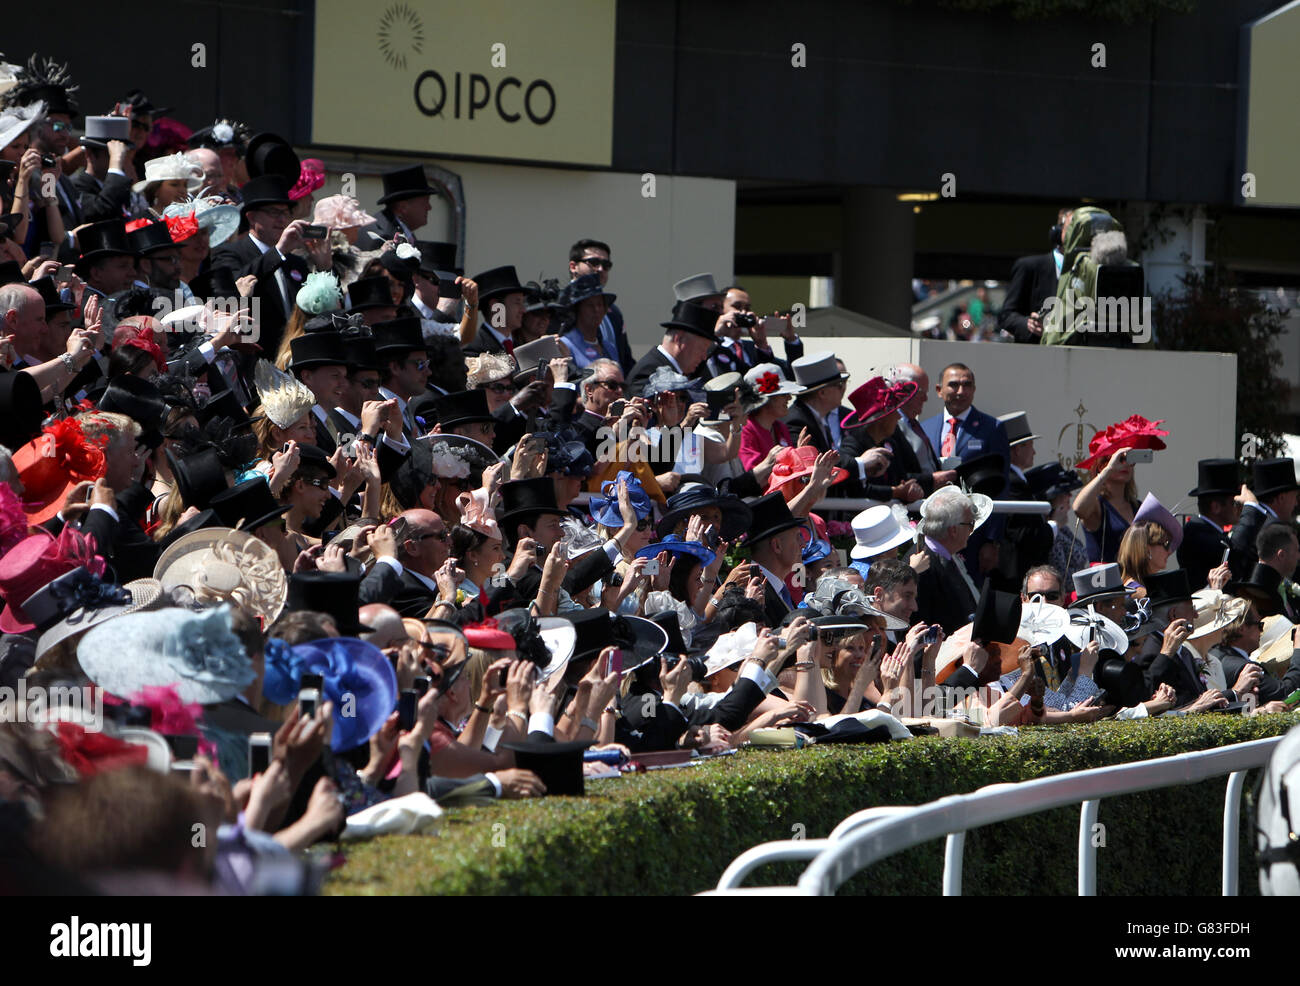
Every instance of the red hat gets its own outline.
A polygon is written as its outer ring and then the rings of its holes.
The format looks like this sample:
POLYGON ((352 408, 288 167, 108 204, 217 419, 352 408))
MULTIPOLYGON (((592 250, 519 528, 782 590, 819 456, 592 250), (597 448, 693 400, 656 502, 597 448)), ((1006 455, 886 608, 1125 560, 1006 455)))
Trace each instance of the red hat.
POLYGON ((1089 457, 1075 464, 1077 469, 1090 469, 1101 460, 1122 449, 1142 449, 1163 450, 1168 446, 1157 436, 1167 436, 1169 432, 1158 428, 1164 419, 1152 422, 1140 415, 1133 415, 1124 421, 1115 423, 1093 436, 1089 444, 1089 457))
POLYGON ((498 628, 497 620, 490 618, 480 623, 473 624, 463 627, 467 642, 470 646, 485 650, 512 650, 516 648, 516 641, 510 634, 498 628))
MULTIPOLYGON (((813 472, 816 459, 821 453, 812 445, 795 447, 783 447, 778 454, 770 476, 768 488, 764 493, 771 493, 800 478, 808 476, 813 472)), ((835 465, 832 470, 831 479, 832 485, 841 482, 848 477, 848 471, 835 465)), ((798 494, 795 489, 790 495, 798 494)))
POLYGON ((25 490, 25 509, 29 523, 37 526, 52 517, 59 511, 69 490, 79 482, 96 480, 105 476, 106 464, 103 448, 107 443, 106 436, 97 443, 87 439, 76 419, 66 418, 43 430, 42 434, 13 453, 12 459, 25 490))
POLYGON ((289 198, 294 201, 304 198, 324 186, 326 178, 323 162, 319 159, 309 158, 301 161, 299 177, 289 192, 289 198))
POLYGON ((897 410, 917 393, 920 385, 914 381, 901 381, 891 384, 881 375, 870 379, 850 394, 849 399, 855 409, 841 421, 841 428, 854 428, 867 425, 897 410))
POLYGON ((24 633, 35 628, 20 606, 44 586, 75 568, 83 566, 94 575, 102 576, 105 570, 105 561, 96 555, 94 538, 66 526, 57 538, 43 532, 27 537, 0 557, 0 594, 8 604, 0 615, 0 631, 7 633, 24 633))

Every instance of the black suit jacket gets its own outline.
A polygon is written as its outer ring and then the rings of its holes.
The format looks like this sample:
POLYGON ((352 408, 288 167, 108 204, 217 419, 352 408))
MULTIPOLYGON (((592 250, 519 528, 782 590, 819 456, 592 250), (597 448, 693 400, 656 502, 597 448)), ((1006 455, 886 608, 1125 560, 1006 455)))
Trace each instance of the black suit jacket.
MULTIPOLYGON (((119 518, 116 522, 106 510, 89 510, 79 526, 82 533, 95 537, 96 552, 110 564, 119 583, 152 576, 162 547, 148 537, 135 518, 142 515, 153 497, 140 483, 135 483, 117 496, 115 508, 119 518)), ((57 535, 63 526, 56 516, 42 526, 57 535)))
POLYGON ((785 602, 765 577, 764 582, 764 601, 765 621, 768 627, 774 629, 781 626, 784 619, 791 609, 785 602))
MULTIPOLYGON (((1230 537, 1215 525, 1196 516, 1188 519, 1183 526, 1183 539, 1177 551, 1177 563, 1186 573, 1193 593, 1207 587, 1209 571, 1220 565, 1224 550, 1230 548, 1230 537)), ((1234 552, 1230 552, 1229 564, 1235 573, 1237 566, 1233 558, 1234 552)))
MULTIPOLYGON (((614 565, 603 549, 597 549, 586 553, 573 563, 562 584, 564 589, 572 595, 580 593, 588 589, 598 581, 614 571, 614 565)), ((515 582, 515 587, 523 598, 530 601, 536 597, 543 573, 541 567, 533 566, 525 575, 515 582)))
MULTIPOLYGON (((1149 693, 1153 694, 1160 683, 1168 683, 1176 691, 1175 708, 1179 708, 1192 702, 1206 690, 1198 674, 1193 673, 1182 655, 1186 653, 1195 668, 1195 656, 1189 645, 1184 644, 1176 655, 1166 655, 1160 652, 1163 642, 1163 632, 1158 632, 1150 635, 1144 648, 1135 661, 1143 671, 1149 693)), ((1224 693, 1230 703, 1237 701, 1236 693, 1229 689, 1224 693)), ((1235 682, 1235 676, 1227 677, 1225 669, 1228 684, 1235 682)))
POLYGON ((729 372, 745 373, 754 367, 763 363, 776 363, 788 379, 794 378, 790 363, 804 355, 804 348, 802 340, 784 343, 785 359, 777 358, 774 351, 762 352, 751 338, 740 339, 743 357, 738 359, 729 341, 719 341, 708 354, 694 375, 698 379, 705 380, 729 372))
MULTIPOLYGON (((998 567, 990 575, 997 590, 1018 593, 1024 576, 1030 568, 1047 562, 1054 542, 1054 534, 1043 516, 1034 514, 1011 514, 1005 518, 1000 539, 998 567)), ((1027 483, 1012 471, 1004 499, 1020 501, 1033 501, 1037 499, 1030 490, 1027 483)))
POLYGON ((306 262, 291 253, 282 260, 274 246, 262 254, 247 233, 212 250, 210 261, 214 276, 222 270, 236 279, 252 273, 258 277, 254 293, 260 304, 260 337, 257 341, 264 353, 273 354, 278 351, 284 326, 292 312, 294 295, 309 271, 306 262), (287 305, 275 274, 284 267, 289 293, 287 305))
POLYGON ((1013 336, 1017 343, 1037 344, 1040 337, 1032 334, 1028 328, 1028 316, 1040 310, 1045 300, 1056 293, 1058 282, 1054 254, 1050 253, 1019 258, 1013 263, 1011 280, 1003 306, 998 315, 998 327, 1013 336))
MULTIPOLYGON (((1294 650, 1288 668, 1281 681, 1265 670, 1258 683, 1258 701, 1260 705, 1273 701, 1282 701, 1300 686, 1300 649, 1294 650)), ((1211 649, 1211 654, 1220 660, 1227 684, 1234 683, 1247 663, 1257 663, 1244 657, 1234 649, 1223 643, 1211 649)))
POLYGON ((922 549, 930 558, 930 566, 918 575, 917 586, 918 619, 927 623, 939 623, 947 636, 970 622, 977 602, 956 566, 961 564, 960 555, 947 560, 936 554, 923 540, 922 549))
MULTIPOLYGON (((395 589, 388 598, 370 601, 385 601, 403 616, 419 618, 423 617, 436 601, 436 593, 425 585, 409 571, 404 571, 395 589)), ((381 567, 392 571, 391 566, 383 565, 375 568, 381 567)), ((367 588, 363 579, 362 588, 367 588)), ((361 594, 359 589, 359 602, 361 594)))
POLYGON ((378 249, 381 244, 392 239, 395 234, 400 231, 400 227, 391 213, 385 208, 378 215, 375 222, 362 227, 358 234, 358 247, 371 250, 378 249))
MULTIPOLYGON (((814 410, 804 402, 797 399, 791 403, 789 411, 784 421, 793 439, 797 441, 802 431, 807 430, 813 445, 820 453, 831 449, 831 435, 814 410)), ((870 496, 859 478, 859 467, 852 454, 844 449, 844 443, 851 433, 842 431, 841 452, 839 465, 849 473, 848 477, 841 483, 833 487, 829 495, 836 497, 855 497, 870 496)), ((840 407, 839 411, 841 422, 850 409, 840 407)))
POLYGON ((626 378, 624 393, 625 397, 641 396, 648 380, 654 371, 662 367, 672 367, 670 361, 657 346, 652 349, 636 363, 626 378))
POLYGON ((1239 580, 1248 579, 1258 560, 1256 549, 1256 539, 1261 529, 1274 518, 1253 506, 1247 505, 1242 509, 1240 518, 1232 528, 1229 539, 1233 550, 1229 560, 1234 579, 1239 580))
POLYGON ((476 335, 469 343, 462 346, 462 352, 463 356, 480 355, 484 353, 504 353, 505 349, 502 343, 495 338, 485 325, 480 324, 476 335))
POLYGON ((92 223, 123 217, 130 203, 131 183, 124 175, 108 174, 102 183, 82 169, 70 177, 69 181, 75 192, 80 210, 82 223, 92 223))

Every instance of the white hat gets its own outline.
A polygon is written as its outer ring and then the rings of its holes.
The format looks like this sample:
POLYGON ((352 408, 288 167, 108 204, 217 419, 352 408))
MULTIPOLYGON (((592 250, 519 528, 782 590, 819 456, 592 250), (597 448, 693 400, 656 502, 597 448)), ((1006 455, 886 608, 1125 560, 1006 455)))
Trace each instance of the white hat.
POLYGON ((1128 650, 1129 640, 1123 629, 1107 617, 1091 610, 1070 610, 1070 623, 1065 630, 1065 635, 1075 647, 1081 649, 1089 643, 1090 628, 1095 626, 1099 645, 1103 649, 1108 648, 1122 655, 1128 650))
POLYGON ((170 155, 151 159, 145 163, 145 179, 135 182, 131 189, 138 193, 144 191, 147 186, 153 183, 169 180, 186 180, 188 194, 198 192, 203 180, 203 170, 181 152, 170 155))
POLYGON ((763 363, 755 366, 745 373, 744 380, 757 394, 758 400, 748 408, 751 412, 765 405, 771 397, 782 395, 796 395, 804 391, 800 385, 787 379, 781 367, 774 363, 763 363))
POLYGON ((851 523, 856 542, 849 555, 854 559, 867 559, 895 548, 913 539, 914 530, 903 507, 897 504, 881 504, 867 508, 855 516, 851 523))
POLYGON ((42 118, 45 104, 42 100, 27 106, 6 108, 0 115, 0 149, 5 148, 25 132, 42 118))
POLYGON ((755 623, 749 621, 734 631, 721 635, 705 655, 705 677, 709 677, 720 671, 740 663, 750 656, 755 650, 758 640, 758 629, 755 623))
POLYGON ((1195 627, 1187 639, 1195 640, 1230 626, 1240 620, 1249 606, 1249 602, 1241 598, 1228 596, 1220 590, 1207 587, 1192 594, 1196 610, 1195 627))
POLYGON ((1063 636, 1070 623, 1070 613, 1063 607, 1046 602, 1040 594, 1035 594, 1030 601, 1022 606, 1021 621, 1017 636, 1035 646, 1051 644, 1063 636))

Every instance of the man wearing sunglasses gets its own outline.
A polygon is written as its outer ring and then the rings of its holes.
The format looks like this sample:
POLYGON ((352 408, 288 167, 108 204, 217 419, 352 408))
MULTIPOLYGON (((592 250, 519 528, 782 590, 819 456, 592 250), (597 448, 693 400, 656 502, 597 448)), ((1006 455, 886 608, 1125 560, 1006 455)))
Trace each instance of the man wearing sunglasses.
POLYGON ((429 364, 419 317, 405 317, 373 325, 376 356, 383 365, 380 395, 384 400, 396 400, 403 423, 403 431, 408 441, 417 434, 417 427, 408 402, 425 393, 429 375, 429 364))
MULTIPOLYGON (((571 247, 569 255, 569 271, 571 281, 588 274, 598 275, 601 288, 607 284, 613 265, 609 244, 593 239, 581 239, 571 247)), ((618 352, 618 358, 622 371, 629 372, 634 362, 625 331, 623 313, 611 299, 599 324, 599 338, 611 341, 618 352)))

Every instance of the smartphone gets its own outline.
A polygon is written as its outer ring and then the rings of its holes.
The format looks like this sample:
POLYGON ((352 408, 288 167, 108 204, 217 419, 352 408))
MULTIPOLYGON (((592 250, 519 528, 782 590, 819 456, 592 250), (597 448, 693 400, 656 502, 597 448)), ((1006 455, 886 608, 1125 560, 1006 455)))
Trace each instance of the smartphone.
POLYGON ((53 275, 54 279, 57 284, 70 284, 75 273, 75 268, 71 265, 63 265, 53 275))
POLYGON ((252 733, 248 739, 248 774, 250 778, 266 771, 270 765, 271 757, 271 734, 266 732, 252 733))
POLYGON ((617 674, 621 677, 623 666, 623 650, 616 648, 607 657, 605 672, 605 678, 612 674, 617 674))
POLYGON ((417 709, 420 696, 416 689, 405 689, 400 693, 399 702, 399 726, 402 731, 409 731, 414 728, 417 718, 417 709))
POLYGON ((328 226, 312 224, 302 228, 301 233, 302 239, 317 240, 324 239, 328 234, 328 226))
POLYGON ((657 558, 650 558, 644 567, 643 572, 647 577, 658 576, 660 567, 657 558))
POLYGON ((48 241, 40 243, 39 250, 39 254, 42 260, 52 259, 55 255, 57 247, 55 243, 48 241))
POLYGON ((503 668, 499 671, 498 682, 498 687, 505 688, 507 685, 508 668, 503 668))
POLYGON ((1296 689, 1283 700, 1288 705, 1294 705, 1300 702, 1300 689, 1296 689))
POLYGON ((1149 449, 1128 449, 1124 452, 1126 464, 1132 465, 1134 464, 1151 463, 1153 460, 1153 450, 1149 449))
POLYGON ((314 717, 319 706, 320 702, 320 693, 318 689, 312 688, 302 688, 299 693, 299 708, 301 718, 309 718, 314 717))
POLYGON ((703 540, 706 546, 711 550, 716 551, 720 542, 720 537, 711 524, 703 533, 703 540))
POLYGON ((1230 546, 1224 549, 1220 564, 1221 566, 1227 564, 1229 559, 1231 549, 1230 546))
POLYGON ((538 363, 536 371, 536 380, 540 382, 545 381, 546 377, 545 375, 549 367, 549 361, 544 358, 538 360, 538 363))
POLYGON ((609 406, 609 414, 616 417, 621 417, 626 408, 627 402, 625 399, 619 399, 612 402, 609 406))
POLYGON ((324 684, 324 676, 320 674, 307 672, 301 675, 300 683, 300 688, 313 688, 319 690, 323 690, 324 684))
POLYGON ((546 553, 546 548, 540 544, 536 544, 535 549, 536 555, 539 560, 545 557, 546 553))
POLYGON ((457 284, 455 280, 439 279, 438 283, 439 287, 439 298, 457 299, 461 298, 463 293, 461 285, 457 284))
POLYGON ((925 632, 923 636, 923 642, 924 646, 930 646, 937 642, 940 629, 939 625, 933 623, 925 632))
POLYGON ((418 676, 413 679, 412 690, 416 692, 418 696, 422 698, 429 690, 432 684, 432 679, 427 676, 418 676))

